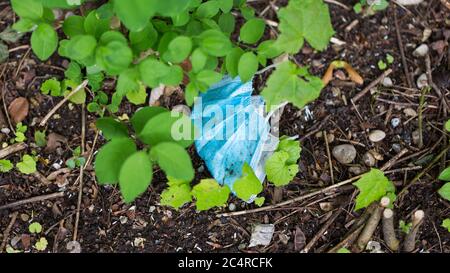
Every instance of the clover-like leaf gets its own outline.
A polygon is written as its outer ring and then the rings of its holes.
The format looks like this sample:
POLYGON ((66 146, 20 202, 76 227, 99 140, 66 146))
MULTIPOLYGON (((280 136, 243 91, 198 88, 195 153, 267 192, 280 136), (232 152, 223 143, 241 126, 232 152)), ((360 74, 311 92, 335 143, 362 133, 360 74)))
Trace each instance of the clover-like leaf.
POLYGON ((450 201, 450 182, 448 182, 442 186, 438 191, 438 192, 441 196, 442 197, 447 200, 450 201))
POLYGON ((41 233, 42 229, 42 228, 41 224, 37 222, 34 222, 30 224, 28 228, 30 233, 34 233, 38 234, 41 233))
POLYGON ((207 210, 214 207, 223 205, 227 202, 230 192, 229 188, 226 186, 220 186, 216 180, 212 179, 202 179, 199 184, 198 184, 193 187, 192 194, 196 200, 196 207, 198 211, 207 210))
POLYGON ((234 182, 233 186, 233 190, 237 197, 241 198, 242 200, 247 201, 259 194, 263 189, 262 183, 259 180, 254 173, 253 169, 245 162, 242 169, 242 176, 234 182))
POLYGON ((295 176, 298 173, 299 169, 297 164, 290 164, 287 162, 289 159, 289 153, 285 151, 277 151, 267 159, 265 166, 265 170, 267 175, 267 179, 271 182, 276 186, 280 186, 287 185, 295 176))
POLYGON ((167 188, 161 193, 161 202, 160 200, 161 205, 165 206, 169 206, 175 209, 179 209, 180 208, 185 204, 191 201, 192 201, 192 199, 191 188, 189 184, 182 184, 178 185, 171 185, 167 188))
POLYGON ((24 155, 21 162, 17 163, 16 166, 22 174, 31 174, 35 172, 36 172, 36 162, 32 156, 28 155, 24 155))

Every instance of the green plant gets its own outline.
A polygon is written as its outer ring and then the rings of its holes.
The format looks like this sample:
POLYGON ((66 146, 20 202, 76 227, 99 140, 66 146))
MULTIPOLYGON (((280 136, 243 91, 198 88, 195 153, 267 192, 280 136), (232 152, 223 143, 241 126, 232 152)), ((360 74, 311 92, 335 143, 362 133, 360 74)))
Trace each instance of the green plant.
POLYGON ((450 201, 450 167, 445 168, 440 174, 438 178, 440 180, 448 182, 444 184, 438 191, 438 192, 441 196, 443 198, 450 201))
POLYGON ((147 146, 143 149, 138 150, 135 141, 129 137, 128 128, 121 122, 109 117, 98 119, 96 124, 109 142, 100 149, 95 161, 95 170, 99 184, 119 184, 125 201, 130 202, 146 190, 152 179, 153 165, 158 165, 168 176, 185 181, 191 181, 195 175, 190 158, 185 148, 192 144, 194 131, 190 119, 183 115, 175 117, 167 109, 159 107, 144 107, 133 115, 131 122, 135 136, 147 146), (175 140, 171 131, 173 126, 183 126, 192 132, 184 139, 175 140))
POLYGON ((375 201, 379 201, 382 197, 387 196, 390 198, 391 203, 396 200, 395 191, 395 187, 393 183, 387 178, 381 170, 376 169, 372 168, 370 171, 364 174, 353 184, 358 188, 360 192, 356 198, 355 211, 368 206, 375 201))
POLYGON ((297 161, 300 157, 301 148, 300 147, 299 141, 292 140, 285 136, 280 138, 280 142, 276 150, 273 155, 267 159, 265 167, 267 178, 272 183, 276 186, 282 186, 288 184, 295 176, 299 172, 297 161))
MULTIPOLYGON (((12 27, 21 33, 32 31, 31 46, 34 53, 40 60, 46 60, 57 51, 58 55, 71 60, 62 80, 50 79, 44 82, 40 88, 44 95, 65 96, 87 79, 93 99, 87 104, 88 111, 103 116, 106 110, 112 116, 119 110, 120 103, 125 98, 133 104, 143 104, 147 99, 148 90, 162 86, 184 86, 186 104, 192 105, 199 92, 205 92, 212 85, 220 81, 224 75, 239 76, 244 82, 252 79, 259 68, 272 64, 276 69, 269 77, 266 87, 261 92, 267 103, 268 108, 279 103, 290 102, 301 108, 318 97, 323 86, 322 81, 309 73, 307 67, 300 67, 289 61, 273 65, 273 60, 283 54, 287 56, 296 54, 307 41, 315 50, 325 50, 333 33, 328 6, 321 0, 292 0, 278 12, 279 26, 279 36, 275 39, 266 39, 266 21, 256 17, 254 11, 245 0, 153 0, 103 1, 96 9, 88 10, 85 16, 72 15, 56 23, 51 8, 72 9, 86 1, 44 0, 12 0, 12 7, 21 19, 12 27), (115 90, 111 95, 101 91, 105 77, 116 79, 115 90), (52 24, 62 25, 63 38, 59 39, 52 24), (241 28, 237 28, 236 17, 245 19, 241 28), (237 41, 231 38, 233 33, 239 34, 237 41)), ((128 203, 145 190, 152 179, 152 167, 157 164, 168 176, 190 182, 193 177, 192 165, 185 148, 192 144, 192 139, 177 141, 170 137, 170 128, 178 119, 172 118, 167 110, 160 108, 145 108, 133 116, 131 121, 135 136, 147 146, 139 151, 126 126, 112 117, 99 119, 96 124, 109 141, 98 153, 94 164, 99 184, 119 184, 125 199, 128 203)), ((298 173, 297 158, 281 148, 270 160, 268 178, 276 185, 286 185, 298 173)), ((189 199, 189 183, 175 186, 170 184, 161 202, 179 207, 189 199)), ((242 179, 253 181, 251 189, 239 189, 239 195, 246 197, 259 189, 250 173, 248 169, 242 179)), ((69 99, 72 103, 86 103, 87 94, 83 88, 69 99)), ((210 205, 202 205, 199 183, 190 193, 197 199, 197 206, 201 209, 210 205)), ((255 203, 262 205, 264 198, 255 198, 255 203)))
POLYGON ((22 158, 22 161, 17 163, 16 166, 21 173, 26 174, 31 174, 35 172, 36 172, 36 162, 34 158, 32 156, 28 155, 24 155, 22 158))
POLYGON ((362 13, 364 17, 365 16, 369 16, 374 14, 378 11, 384 10, 388 7, 389 3, 387 0, 359 0, 359 2, 354 5, 353 8, 354 12, 360 14, 358 13, 362 13))
POLYGON ((47 144, 46 136, 45 131, 42 131, 36 130, 34 134, 34 136, 35 142, 38 147, 45 147, 47 144))
POLYGON ((13 167, 13 165, 10 160, 7 160, 3 159, 1 160, 0 161, 0 173, 5 173, 10 171, 13 167))
POLYGON ((405 221, 401 220, 399 222, 399 227, 402 232, 406 234, 408 234, 410 231, 412 227, 412 223, 405 223, 405 221))
POLYGON ((20 122, 16 124, 15 136, 14 140, 11 140, 11 142, 24 142, 26 139, 25 133, 26 133, 28 127, 20 122))
POLYGON ((72 157, 70 158, 65 162, 67 167, 71 169, 75 169, 75 168, 83 166, 85 164, 86 160, 81 154, 81 147, 77 146, 72 152, 72 157))
POLYGON ((34 233, 38 234, 41 233, 42 229, 42 228, 41 224, 37 222, 34 222, 30 224, 28 228, 30 233, 34 233))
POLYGON ((446 218, 448 219, 444 219, 441 225, 443 227, 447 229, 449 233, 450 231, 450 218, 446 218))

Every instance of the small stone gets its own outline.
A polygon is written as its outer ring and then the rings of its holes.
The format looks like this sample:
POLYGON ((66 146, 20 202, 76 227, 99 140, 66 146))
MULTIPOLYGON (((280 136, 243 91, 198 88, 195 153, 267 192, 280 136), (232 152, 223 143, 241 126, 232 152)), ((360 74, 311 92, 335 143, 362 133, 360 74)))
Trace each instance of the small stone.
POLYGON ((422 42, 425 42, 430 37, 432 33, 432 29, 431 28, 425 27, 424 31, 423 32, 422 42))
POLYGON ((401 151, 401 145, 397 143, 393 143, 395 144, 392 144, 392 148, 396 153, 397 151, 397 153, 401 151))
POLYGON ((333 208, 333 206, 331 202, 322 202, 320 203, 319 204, 320 208, 324 211, 327 212, 332 210, 333 208))
POLYGON ((423 57, 427 55, 429 51, 429 49, 428 45, 424 44, 422 44, 414 50, 412 54, 414 55, 412 56, 419 57, 423 57))
POLYGON ((120 216, 119 219, 121 224, 126 224, 128 220, 129 219, 125 216, 120 216))
POLYGON ((23 212, 20 216, 20 217, 23 222, 27 222, 29 219, 29 215, 28 215, 24 213, 23 212))
POLYGON ((420 138, 420 134, 419 130, 415 130, 414 132, 413 130, 411 137, 412 135, 412 141, 414 145, 418 145, 419 143, 420 138))
POLYGON ((382 140, 386 137, 386 133, 380 130, 374 130, 369 133, 369 140, 372 142, 378 142, 382 140))
POLYGON ((331 134, 327 134, 327 139, 328 143, 332 143, 333 142, 335 138, 334 134, 330 133, 331 134))
POLYGON ((156 207, 154 206, 150 206, 149 209, 150 214, 151 213, 155 211, 156 209, 156 207))
POLYGON ((1 131, 0 129, 1 133, 8 135, 11 131, 9 128, 2 128, 1 131))
POLYGON ((385 87, 391 87, 393 86, 393 82, 391 78, 389 77, 385 77, 382 82, 382 85, 385 87))
POLYGON ((421 89, 427 86, 428 86, 428 81, 427 77, 425 73, 424 73, 420 75, 417 79, 416 83, 418 88, 421 89))
POLYGON ((411 5, 417 5, 423 2, 423 0, 396 0, 396 1, 398 4, 406 6, 411 5))
POLYGON ((335 146, 332 151, 333 156, 341 163, 346 164, 350 163, 355 159, 356 155, 356 150, 354 146, 350 144, 344 144, 336 146, 335 146))
POLYGON ((204 171, 205 169, 206 168, 202 165, 198 167, 197 170, 199 173, 205 172, 204 171))
POLYGON ((398 127, 398 124, 399 126, 401 122, 400 118, 394 118, 391 120, 391 124, 392 128, 394 128, 398 127))
POLYGON ((366 152, 363 156, 362 159, 365 165, 369 166, 370 167, 374 166, 376 164, 376 160, 374 156, 370 152, 366 152))
POLYGON ((362 168, 358 166, 351 166, 353 167, 349 167, 348 171, 351 173, 356 174, 354 175, 358 175, 364 172, 363 168, 362 168))
POLYGON ((55 170, 59 170, 61 167, 61 165, 57 163, 53 163, 52 166, 55 170))
POLYGON ((413 109, 411 108, 407 108, 403 110, 403 112, 406 116, 410 117, 414 117, 417 116, 417 112, 413 109))
POLYGON ((234 211, 236 209, 236 205, 234 203, 230 203, 228 207, 230 211, 234 211))

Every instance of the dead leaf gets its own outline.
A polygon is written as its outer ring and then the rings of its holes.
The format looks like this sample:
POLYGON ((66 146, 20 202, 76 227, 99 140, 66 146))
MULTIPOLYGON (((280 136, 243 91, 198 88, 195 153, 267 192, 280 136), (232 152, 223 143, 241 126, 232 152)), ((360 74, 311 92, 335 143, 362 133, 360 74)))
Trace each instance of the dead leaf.
POLYGON ((8 112, 9 112, 11 118, 16 124, 22 121, 27 117, 29 109, 29 103, 27 99, 23 97, 18 97, 11 102, 8 108, 8 112))
POLYGON ((294 240, 294 247, 295 251, 299 251, 303 249, 305 247, 306 243, 306 238, 304 234, 300 228, 298 227, 296 227, 295 235, 294 240))
POLYGON ((63 144, 66 143, 67 143, 67 139, 65 137, 55 133, 50 133, 47 137, 47 145, 45 149, 45 152, 50 153, 54 151, 63 144))
POLYGON ((22 234, 21 237, 21 241, 22 245, 25 250, 30 248, 31 243, 31 239, 29 234, 22 234))

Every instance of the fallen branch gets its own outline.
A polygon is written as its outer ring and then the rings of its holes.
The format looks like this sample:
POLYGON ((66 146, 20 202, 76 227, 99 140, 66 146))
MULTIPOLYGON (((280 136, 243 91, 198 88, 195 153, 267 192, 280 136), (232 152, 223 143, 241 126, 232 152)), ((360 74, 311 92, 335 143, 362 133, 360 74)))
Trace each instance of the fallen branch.
POLYGON ((13 226, 16 221, 18 213, 19 212, 14 212, 11 216, 11 220, 4 232, 3 234, 3 238, 2 243, 0 246, 0 253, 2 253, 7 243, 9 236, 11 230, 13 226))
POLYGON ((43 195, 30 198, 18 201, 8 204, 1 206, 0 205, 0 210, 12 208, 26 204, 31 203, 38 202, 50 199, 62 197, 64 196, 64 192, 58 192, 50 194, 44 195, 43 195))
POLYGON ((386 77, 392 73, 392 69, 389 69, 384 72, 377 78, 373 81, 361 91, 350 100, 354 101, 352 102, 355 103, 368 92, 373 88, 383 81, 385 77, 386 77))
POLYGON ((325 193, 334 189, 338 188, 342 186, 350 183, 360 178, 363 175, 359 175, 352 178, 343 181, 339 183, 335 184, 323 189, 306 194, 280 203, 267 206, 255 209, 249 210, 240 211, 236 212, 226 213, 217 214, 216 217, 226 217, 244 215, 246 214, 260 212, 287 205, 315 196, 319 194, 325 193))
POLYGON ((88 83, 88 80, 85 80, 78 86, 66 96, 43 118, 39 125, 39 126, 43 127, 47 122, 50 117, 71 97, 78 92, 86 87, 88 83))
POLYGON ((371 215, 364 227, 361 233, 356 242, 356 244, 354 247, 354 252, 362 252, 366 247, 368 243, 372 237, 381 219, 381 215, 384 209, 385 208, 389 205, 390 201, 391 200, 387 197, 383 197, 380 202, 371 215))
POLYGON ((0 159, 4 158, 10 155, 25 149, 26 147, 27 149, 27 144, 25 143, 18 143, 11 145, 1 150, 0 151, 0 159))
POLYGON ((417 210, 412 216, 412 226, 410 231, 406 236, 403 243, 403 251, 407 252, 411 252, 415 249, 416 237, 417 234, 421 225, 422 225, 423 221, 425 215, 423 210, 417 210))
POLYGON ((332 216, 327 221, 317 233, 311 240, 304 248, 301 252, 304 253, 308 253, 311 249, 316 243, 319 239, 325 232, 329 227, 337 218, 341 213, 343 210, 339 208, 337 212, 332 216))
POLYGON ((392 209, 386 208, 383 212, 382 224, 383 236, 385 242, 389 249, 394 252, 398 251, 400 242, 399 241, 396 236, 394 224, 394 213, 392 209))

